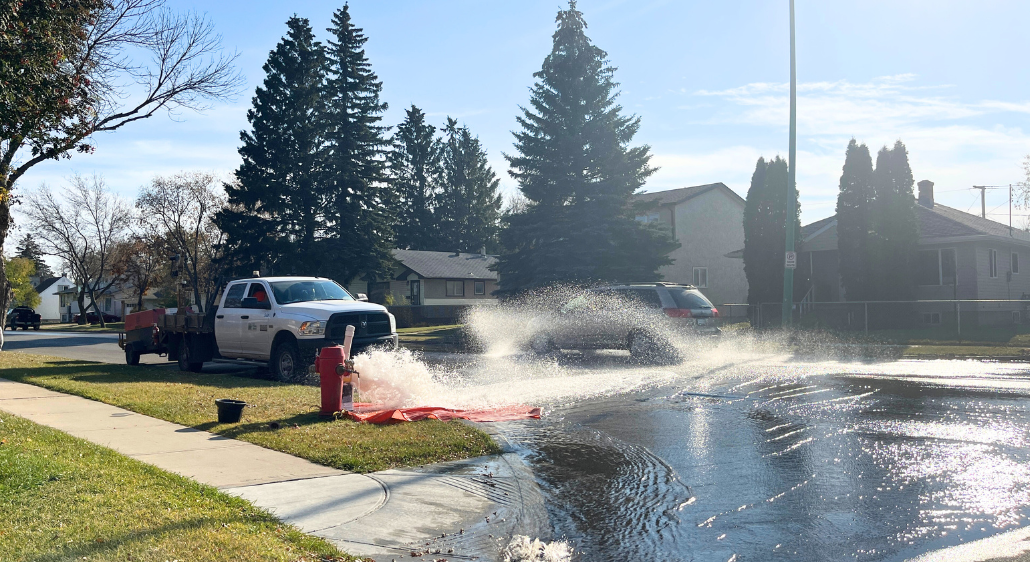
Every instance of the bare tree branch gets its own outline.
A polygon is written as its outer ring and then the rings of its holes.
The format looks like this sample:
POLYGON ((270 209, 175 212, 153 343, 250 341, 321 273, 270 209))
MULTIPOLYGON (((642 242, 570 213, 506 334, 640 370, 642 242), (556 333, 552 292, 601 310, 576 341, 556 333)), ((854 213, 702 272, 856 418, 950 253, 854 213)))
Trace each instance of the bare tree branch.
POLYGON ((45 185, 27 197, 25 210, 30 226, 44 252, 59 258, 70 268, 80 286, 79 299, 80 312, 85 316, 84 298, 87 294, 103 325, 103 317, 97 303, 121 278, 116 274, 114 250, 124 240, 130 226, 132 211, 128 205, 108 191, 102 178, 96 175, 89 179, 74 175, 69 181, 69 188, 63 197, 59 197, 45 185))
POLYGON ((216 250, 223 241, 223 233, 213 224, 213 217, 225 204, 224 198, 217 188, 216 178, 212 174, 197 172, 188 172, 169 177, 156 177, 149 186, 143 189, 135 203, 144 220, 156 222, 160 227, 171 251, 179 254, 193 291, 195 302, 206 311, 205 295, 211 296, 217 291, 214 262, 216 250))

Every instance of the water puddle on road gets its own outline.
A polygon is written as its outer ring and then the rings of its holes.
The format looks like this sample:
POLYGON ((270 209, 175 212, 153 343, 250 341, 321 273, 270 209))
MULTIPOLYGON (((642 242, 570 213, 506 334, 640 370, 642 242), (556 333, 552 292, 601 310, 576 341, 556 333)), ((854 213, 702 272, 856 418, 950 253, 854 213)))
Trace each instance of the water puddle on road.
MULTIPOLYGON (((717 340, 682 341, 683 363, 652 367, 632 360, 625 352, 563 353, 541 358, 512 348, 490 348, 482 355, 366 357, 365 370, 392 373, 383 385, 401 405, 426 404, 469 408, 518 403, 544 407, 544 420, 501 424, 501 430, 532 468, 545 493, 556 538, 568 539, 580 560, 802 560, 903 561, 934 550, 987 537, 1030 523, 1030 370, 1026 364, 967 361, 858 361, 844 357, 833 348, 799 358, 783 351, 781 343, 726 336, 717 340)), ((526 339, 527 321, 511 321, 507 330, 513 340, 526 339)))

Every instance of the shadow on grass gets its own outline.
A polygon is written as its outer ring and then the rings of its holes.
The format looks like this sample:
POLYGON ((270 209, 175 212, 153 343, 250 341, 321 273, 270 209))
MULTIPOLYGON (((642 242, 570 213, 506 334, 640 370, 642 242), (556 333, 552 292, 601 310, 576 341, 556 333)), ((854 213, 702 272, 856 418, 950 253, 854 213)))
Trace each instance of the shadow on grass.
POLYGON ((95 555, 106 556, 112 556, 122 547, 132 548, 133 543, 142 543, 153 538, 159 538, 166 535, 188 530, 209 528, 216 529, 232 523, 240 523, 245 525, 257 523, 266 523, 273 524, 278 523, 270 517, 263 517, 259 519, 235 516, 237 517, 212 518, 208 517, 190 519, 165 525, 152 529, 128 532, 118 537, 108 538, 101 542, 83 544, 76 547, 62 549, 58 552, 50 553, 26 559, 35 562, 54 562, 72 559, 78 560, 95 555))
POLYGON ((320 416, 317 410, 313 409, 312 411, 275 420, 263 420, 259 422, 241 422, 237 424, 223 424, 216 421, 203 423, 191 426, 192 429, 210 432, 215 428, 222 426, 216 433, 222 436, 234 438, 243 435, 258 433, 269 433, 294 426, 305 426, 332 422, 336 419, 320 416), (273 423, 278 424, 278 428, 271 427, 273 423))

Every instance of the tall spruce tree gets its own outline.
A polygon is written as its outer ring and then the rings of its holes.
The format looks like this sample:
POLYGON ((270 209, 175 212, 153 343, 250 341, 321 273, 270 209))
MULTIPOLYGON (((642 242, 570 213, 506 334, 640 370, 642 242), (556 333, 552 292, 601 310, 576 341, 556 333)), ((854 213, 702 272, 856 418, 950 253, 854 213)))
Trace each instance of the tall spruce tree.
POLYGON ((326 57, 324 100, 325 105, 324 124, 328 151, 324 166, 325 182, 330 194, 332 219, 327 245, 327 265, 333 277, 346 283, 359 274, 377 275, 388 272, 392 259, 394 198, 389 186, 386 165, 386 157, 390 142, 386 135, 388 128, 379 124, 387 107, 379 98, 382 86, 367 60, 363 47, 367 40, 362 29, 354 26, 349 13, 350 8, 346 5, 334 13, 326 57))
POLYGON ((868 147, 864 144, 859 145, 855 139, 851 139, 847 147, 836 206, 839 272, 846 298, 853 301, 867 300, 872 292, 871 266, 869 252, 869 242, 873 213, 872 207, 875 196, 873 181, 873 164, 868 147))
POLYGON ((478 138, 472 135, 467 127, 458 127, 456 120, 448 118, 444 131, 445 135, 442 158, 443 180, 436 214, 441 231, 441 243, 447 245, 446 250, 474 252, 484 249, 491 252, 498 249, 498 234, 502 199, 498 189, 499 181, 487 161, 487 155, 478 138))
POLYGON ((639 117, 621 115, 622 109, 616 102, 615 68, 609 65, 606 53, 591 43, 585 32, 586 24, 574 0, 570 0, 569 8, 558 12, 551 54, 546 57, 532 89, 530 104, 517 119, 521 129, 515 133, 517 155, 505 155, 522 192, 530 202, 524 213, 513 215, 501 238, 507 252, 497 263, 502 292, 511 293, 562 282, 580 283, 598 280, 633 280, 658 278, 658 267, 672 263, 668 255, 677 245, 665 230, 635 220, 631 197, 656 170, 649 165, 649 146, 628 147, 640 125, 639 117))
POLYGON ((871 234, 869 243, 873 294, 869 296, 876 300, 910 300, 915 298, 916 281, 915 274, 918 240, 918 229, 915 215, 914 182, 906 147, 899 139, 891 149, 884 147, 879 151, 873 176, 874 196, 871 234))
POLYGON ((413 104, 406 112, 405 120, 397 128, 393 140, 393 147, 389 157, 391 179, 397 199, 395 232, 397 248, 419 250, 444 250, 435 216, 442 171, 441 166, 442 143, 435 136, 436 128, 426 122, 425 114, 413 104))
MULTIPOLYGON (((744 268, 749 287, 748 302, 753 305, 780 302, 783 297, 783 282, 787 209, 788 163, 778 156, 768 163, 762 158, 758 159, 747 196, 744 215, 744 268)), ((795 200, 796 213, 794 218, 795 240, 801 241, 800 206, 795 200)), ((802 295, 807 288, 803 274, 795 277, 795 297, 802 295)), ((795 249, 800 251, 800 243, 795 249)))
POLYGON ((216 223, 227 235, 228 250, 238 274, 258 269, 271 273, 321 274, 326 270, 319 259, 318 240, 325 228, 324 191, 319 184, 324 156, 322 131, 319 125, 320 95, 323 80, 324 50, 321 44, 315 41, 308 20, 294 16, 287 22, 288 32, 272 52, 263 68, 266 74, 263 84, 257 88, 252 107, 247 116, 253 131, 241 133, 242 145, 238 150, 243 162, 235 173, 235 182, 225 184, 228 204, 216 217, 216 223))
POLYGON ((35 266, 34 275, 41 280, 44 280, 54 276, 54 272, 44 260, 42 250, 35 241, 31 234, 25 234, 16 247, 16 257, 26 258, 32 261, 35 266))

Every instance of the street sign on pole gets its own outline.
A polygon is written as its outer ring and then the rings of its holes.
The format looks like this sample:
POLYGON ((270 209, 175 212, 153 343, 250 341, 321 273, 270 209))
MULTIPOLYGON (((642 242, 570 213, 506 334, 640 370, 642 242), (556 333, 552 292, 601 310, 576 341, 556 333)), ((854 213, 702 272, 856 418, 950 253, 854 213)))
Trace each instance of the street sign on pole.
POLYGON ((797 256, 796 252, 792 251, 787 251, 785 255, 785 268, 793 270, 797 268, 797 256))

